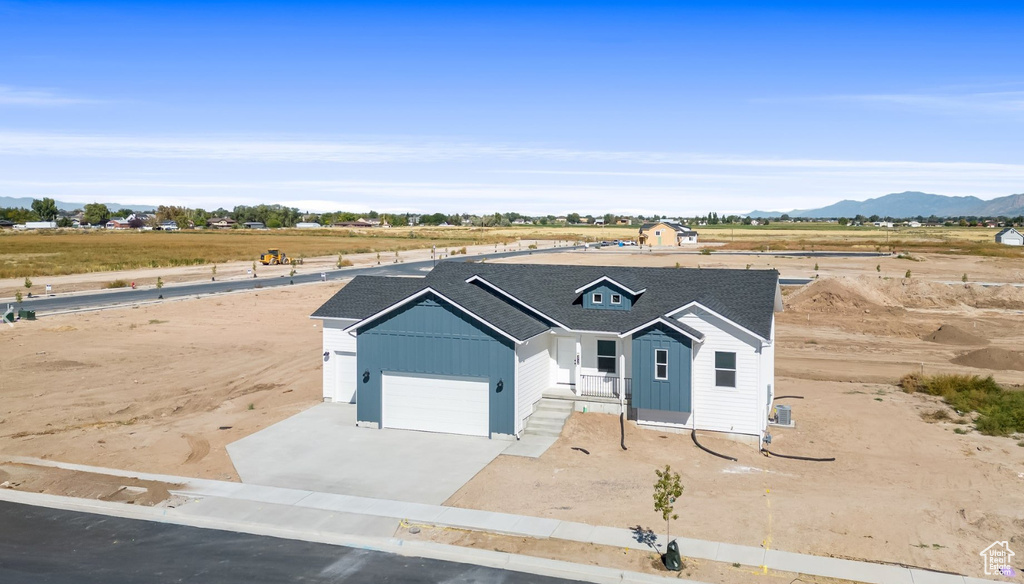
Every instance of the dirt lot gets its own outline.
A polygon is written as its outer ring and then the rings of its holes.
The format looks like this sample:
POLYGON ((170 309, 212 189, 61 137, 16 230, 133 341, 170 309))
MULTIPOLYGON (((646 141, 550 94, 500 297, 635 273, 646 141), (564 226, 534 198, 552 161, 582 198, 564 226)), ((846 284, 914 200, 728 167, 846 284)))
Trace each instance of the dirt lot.
MULTIPOLYGON (((1024 543, 1024 449, 1018 439, 954 433, 968 426, 925 418, 943 407, 933 398, 901 393, 891 382, 908 371, 992 373, 1003 384, 1021 384, 1021 370, 985 368, 1014 362, 970 354, 981 349, 1020 351, 1024 344, 1024 304, 1021 290, 919 282, 924 278, 948 279, 947 273, 1011 274, 999 259, 925 256, 921 262, 884 258, 883 275, 913 265, 912 280, 878 278, 874 260, 818 260, 820 272, 869 273, 860 279, 824 279, 806 290, 787 294, 787 310, 778 320, 777 394, 804 396, 784 402, 793 404, 796 429, 775 429, 773 448, 780 453, 835 456, 835 463, 814 463, 763 457, 750 447, 707 434, 705 445, 740 458, 736 464, 699 452, 686 436, 628 426, 626 453, 619 449, 616 417, 596 414, 574 415, 559 442, 540 460, 500 457, 450 499, 448 504, 624 527, 639 525, 663 530, 650 505, 655 468, 668 463, 683 474, 685 489, 674 534, 809 553, 895 562, 980 575, 979 551, 994 540, 1010 539, 1012 548, 1024 543)), ((320 400, 320 328, 306 317, 339 286, 328 283, 107 311, 48 317, 0 332, 0 455, 21 455, 159 473, 237 480, 224 445, 315 404, 320 400)), ((546 261, 639 263, 635 255, 590 252, 542 257, 546 261)), ((707 262, 708 256, 651 255, 639 259, 646 265, 707 262)))
POLYGON ((965 273, 969 282, 1000 282, 1024 284, 1024 261, 1018 258, 1009 258, 928 253, 912 253, 905 259, 892 255, 857 257, 816 257, 751 255, 719 251, 704 256, 688 248, 669 248, 639 251, 634 247, 620 248, 592 248, 585 252, 552 255, 548 254, 496 261, 522 263, 540 263, 576 265, 627 265, 641 267, 677 267, 773 269, 777 269, 783 278, 807 278, 835 276, 867 276, 904 280, 907 271, 911 270, 911 279, 950 282, 961 282, 965 273))
POLYGON ((238 480, 224 446, 319 402, 321 394, 320 327, 306 317, 340 286, 335 283, 319 284, 131 308, 55 316, 21 322, 14 330, 3 326, 0 338, 0 454, 14 454, 142 471, 218 479, 238 480))

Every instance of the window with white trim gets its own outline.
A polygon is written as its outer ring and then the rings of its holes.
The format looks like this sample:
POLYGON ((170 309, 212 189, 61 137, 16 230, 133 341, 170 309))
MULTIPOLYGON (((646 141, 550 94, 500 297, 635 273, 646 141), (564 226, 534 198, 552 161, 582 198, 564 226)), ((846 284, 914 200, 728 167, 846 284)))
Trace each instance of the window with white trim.
POLYGON ((665 349, 655 349, 654 355, 655 357, 655 374, 654 378, 657 380, 668 380, 668 351, 665 349))
POLYGON ((611 304, 617 305, 621 304, 621 295, 619 294, 611 294, 611 304))
POLYGON ((725 387, 736 388, 736 352, 719 352, 715 351, 715 378, 717 387, 725 387))
POLYGON ((662 234, 661 230, 656 230, 654 234, 656 235, 654 236, 661 236, 662 234))
POLYGON ((597 368, 599 372, 616 374, 616 362, 617 360, 616 341, 612 340, 597 340, 597 368))
POLYGON ((600 293, 593 293, 592 296, 592 303, 595 304, 602 304, 603 302, 603 295, 600 293))

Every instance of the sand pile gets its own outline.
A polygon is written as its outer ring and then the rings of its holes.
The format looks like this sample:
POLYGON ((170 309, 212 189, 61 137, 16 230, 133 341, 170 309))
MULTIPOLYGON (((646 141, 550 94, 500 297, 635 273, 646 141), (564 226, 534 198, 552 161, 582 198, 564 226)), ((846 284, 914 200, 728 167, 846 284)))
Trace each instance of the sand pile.
POLYGON ((954 358, 951 362, 955 364, 984 369, 997 370, 1013 370, 1024 371, 1024 351, 1012 351, 1004 349, 990 347, 976 350, 954 358))
POLYGON ((880 309, 886 305, 886 298, 876 293, 872 288, 863 286, 859 278, 848 278, 842 277, 820 279, 806 286, 789 297, 786 302, 787 308, 802 312, 834 313, 880 309))
POLYGON ((1024 288, 1007 285, 987 288, 976 284, 949 284, 910 279, 887 279, 866 276, 852 277, 824 278, 811 283, 790 297, 787 306, 797 311, 816 312, 861 312, 875 308, 950 308, 960 306, 1016 310, 1024 310, 1024 288))
POLYGON ((942 344, 957 345, 983 345, 988 344, 988 340, 959 328, 953 325, 944 324, 930 334, 922 337, 923 340, 942 344))

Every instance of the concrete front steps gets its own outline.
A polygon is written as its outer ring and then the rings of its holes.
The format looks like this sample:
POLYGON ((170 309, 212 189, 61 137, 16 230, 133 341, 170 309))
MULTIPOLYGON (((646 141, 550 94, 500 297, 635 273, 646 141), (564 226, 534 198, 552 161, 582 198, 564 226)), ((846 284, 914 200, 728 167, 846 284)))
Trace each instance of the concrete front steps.
POLYGON ((560 435, 566 421, 574 409, 574 402, 570 400, 543 398, 537 403, 534 413, 530 416, 524 429, 524 435, 555 437, 556 438, 560 435))

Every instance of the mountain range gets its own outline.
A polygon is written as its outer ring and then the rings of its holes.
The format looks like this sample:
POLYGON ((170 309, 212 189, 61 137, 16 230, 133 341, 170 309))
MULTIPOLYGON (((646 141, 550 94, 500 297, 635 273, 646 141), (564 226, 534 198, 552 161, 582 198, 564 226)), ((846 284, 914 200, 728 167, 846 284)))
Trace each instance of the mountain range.
MULTIPOLYGON (((30 197, 18 198, 12 197, 0 196, 0 208, 20 208, 31 209, 31 205, 34 199, 30 197)), ((136 211, 143 211, 148 212, 154 209, 154 205, 137 205, 114 203, 104 203, 112 213, 123 208, 129 208, 136 211)), ((84 208, 85 203, 72 203, 56 200, 55 203, 58 209, 62 211, 71 211, 84 208)))
MULTIPOLYGON (((973 196, 948 196, 908 191, 900 193, 895 193, 862 201, 844 200, 818 209, 793 210, 786 213, 791 217, 818 218, 836 218, 843 217, 852 218, 858 215, 903 218, 922 216, 952 217, 965 216, 992 217, 1003 216, 1015 217, 1024 214, 1024 194, 1016 194, 997 198, 986 201, 973 196)), ((775 218, 781 216, 783 212, 752 211, 748 216, 775 218)))

